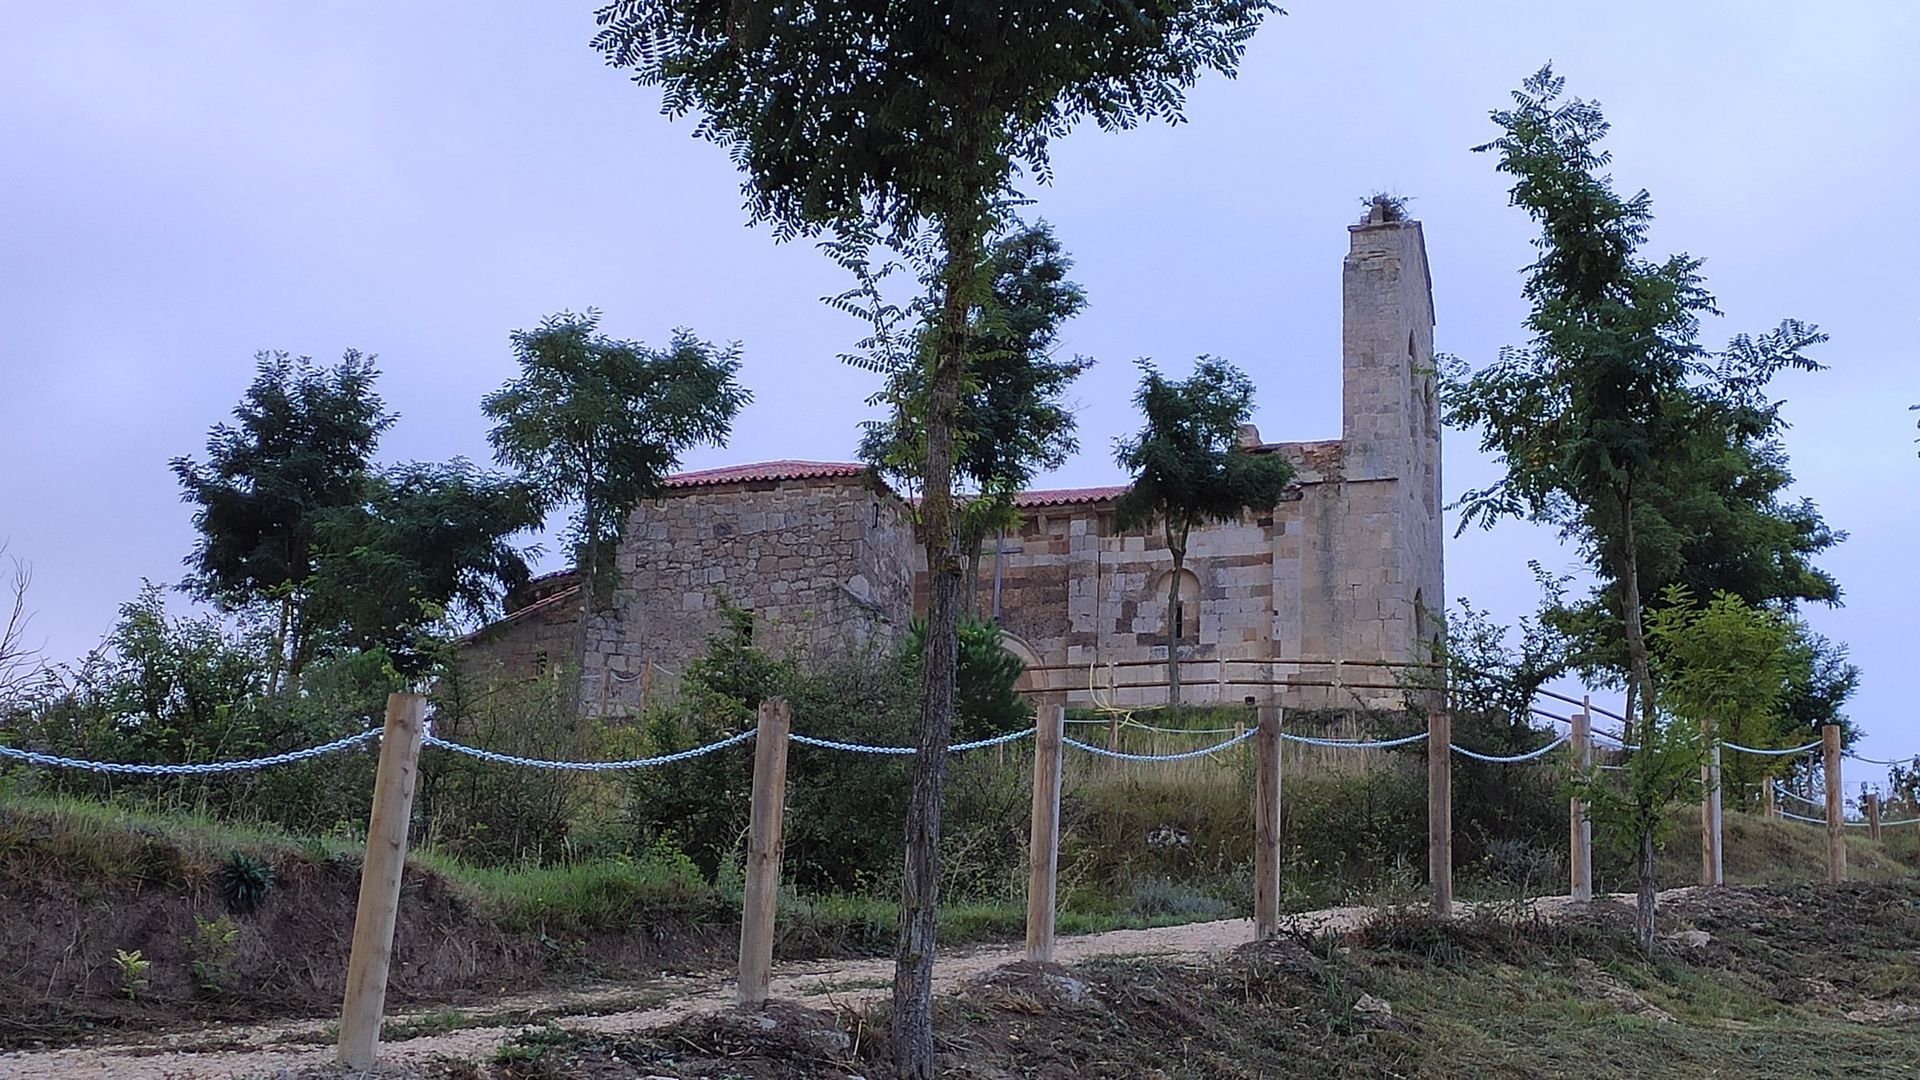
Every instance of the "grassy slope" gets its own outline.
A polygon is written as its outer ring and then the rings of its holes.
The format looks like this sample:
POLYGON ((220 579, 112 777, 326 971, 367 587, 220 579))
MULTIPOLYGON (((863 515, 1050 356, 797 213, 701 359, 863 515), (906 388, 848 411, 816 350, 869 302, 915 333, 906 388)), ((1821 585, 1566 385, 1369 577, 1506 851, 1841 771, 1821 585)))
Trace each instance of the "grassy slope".
MULTIPOLYGON (((234 1019, 321 1012, 336 1002, 357 887, 360 844, 346 839, 296 836, 189 815, 141 812, 80 800, 13 797, 0 802, 0 921, 0 1009, 0 1047, 65 1043, 97 1027, 143 1028, 211 1018, 234 1019), (221 865, 238 851, 272 867, 277 883, 255 914, 230 914, 221 893, 221 865), (219 958, 221 988, 210 991, 194 971, 196 921, 223 917, 238 924, 237 946, 219 958), (114 962, 116 951, 139 952, 150 963, 149 984, 129 999, 114 962)), ((557 867, 480 868, 424 850, 410 857, 393 989, 399 999, 466 1005, 511 978, 519 985, 630 977, 665 970, 724 968, 732 963, 739 896, 705 880, 684 860, 601 860, 557 867)), ((786 958, 885 953, 894 946, 896 905, 886 896, 812 897, 788 894, 780 901, 778 953, 786 958)), ((1024 932, 1024 904, 1003 902, 950 904, 941 911, 940 934, 947 944, 1017 940, 1024 932)), ((1068 933, 1179 922, 1178 916, 1067 912, 1060 927, 1068 933)))

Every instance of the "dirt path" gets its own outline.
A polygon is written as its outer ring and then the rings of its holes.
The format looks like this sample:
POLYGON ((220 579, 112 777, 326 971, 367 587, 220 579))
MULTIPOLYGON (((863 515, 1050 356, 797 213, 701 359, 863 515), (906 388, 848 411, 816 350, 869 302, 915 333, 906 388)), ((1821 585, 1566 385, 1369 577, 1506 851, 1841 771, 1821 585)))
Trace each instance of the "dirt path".
MULTIPOLYGON (((49 1051, 0 1054, 0 1075, 15 1080, 84 1077, 138 1080, 259 1076, 285 1069, 331 1063, 333 1054, 329 1017, 248 1027, 219 1026, 122 1043, 49 1051)), ((441 1058, 474 1059, 488 1054, 527 1025, 520 1023, 488 1025, 484 1014, 539 1011, 571 1030, 621 1033, 661 1026, 697 1013, 728 1008, 734 992, 728 975, 712 973, 693 977, 664 977, 582 990, 503 995, 494 1005, 462 1010, 479 1016, 478 1025, 383 1043, 380 1056, 384 1072, 441 1058)), ((1122 930, 1058 939, 1055 959, 1068 964, 1094 956, 1207 956, 1223 953, 1253 940, 1252 920, 1237 919, 1144 930, 1122 930)), ((772 996, 817 1008, 864 1004, 887 996, 891 982, 891 958, 796 962, 775 966, 772 996)), ((935 989, 949 989, 963 980, 1024 957, 1020 945, 953 950, 938 957, 935 989)), ((1303 930, 1347 929, 1360 924, 1374 909, 1347 906, 1291 916, 1291 924, 1303 930)), ((1549 917, 1567 906, 1564 896, 1534 900, 1533 909, 1549 917)), ((388 1023, 404 1022, 427 1014, 394 1014, 388 1023)))

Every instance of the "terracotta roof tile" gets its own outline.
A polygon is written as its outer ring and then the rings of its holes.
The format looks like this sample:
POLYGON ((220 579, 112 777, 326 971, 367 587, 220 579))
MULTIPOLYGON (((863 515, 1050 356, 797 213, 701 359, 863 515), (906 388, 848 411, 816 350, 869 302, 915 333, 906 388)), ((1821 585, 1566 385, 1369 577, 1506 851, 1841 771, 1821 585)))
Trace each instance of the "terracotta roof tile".
POLYGON ((822 478, 859 477, 867 471, 867 466, 859 463, 780 460, 687 472, 668 477, 664 485, 672 490, 739 483, 822 478))
POLYGON ((1118 485, 1075 489, 1032 490, 1019 493, 1014 498, 1014 506, 1028 508, 1085 504, 1112 501, 1128 490, 1128 485, 1118 485))

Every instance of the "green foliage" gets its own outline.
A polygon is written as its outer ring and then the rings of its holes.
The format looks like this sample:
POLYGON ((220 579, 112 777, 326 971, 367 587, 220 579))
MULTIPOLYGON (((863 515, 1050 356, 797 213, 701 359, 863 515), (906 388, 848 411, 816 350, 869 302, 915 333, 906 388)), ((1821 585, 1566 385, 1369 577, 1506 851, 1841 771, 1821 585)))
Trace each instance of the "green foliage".
MULTIPOLYGON (((990 621, 964 618, 958 624, 958 656, 956 665, 954 742, 987 737, 1029 725, 1033 722, 1033 708, 1017 693, 1017 683, 1024 671, 1024 663, 1002 645, 1002 630, 990 621)), ((904 652, 905 662, 915 666, 923 654, 927 628, 924 620, 913 621, 904 652)))
MULTIPOLYGON (((1569 642, 1549 620, 1520 618, 1518 640, 1510 640, 1510 632, 1463 598, 1447 617, 1441 651, 1455 742, 1495 756, 1510 756, 1533 751, 1550 737, 1537 726, 1532 711, 1538 690, 1567 670, 1569 642)), ((1457 757, 1453 764, 1453 793, 1456 821, 1456 859, 1462 867, 1486 861, 1497 877, 1498 847, 1504 843, 1535 847, 1557 843, 1566 826, 1564 806, 1557 805, 1563 779, 1550 767, 1524 769, 1457 757)), ((1425 678, 1410 680, 1415 689, 1430 689, 1425 678)), ((1421 721, 1409 717, 1409 731, 1421 721)))
POLYGON ((152 962, 144 958, 141 950, 128 951, 116 949, 114 958, 119 978, 120 990, 130 1001, 135 1000, 150 987, 149 970, 152 962))
POLYGON ((694 864, 678 851, 662 847, 642 852, 640 858, 610 857, 559 866, 460 870, 461 877, 481 890, 496 917, 507 929, 559 933, 630 930, 671 920, 698 924, 729 916, 694 864))
MULTIPOLYGON (((426 840, 440 850, 481 865, 548 864, 585 853, 617 816, 618 781, 608 777, 558 770, 509 768, 457 754, 427 753, 419 764, 417 810, 426 840)), ((624 744, 598 721, 581 716, 579 673, 569 665, 559 665, 531 680, 491 683, 460 665, 451 665, 430 691, 436 733, 450 739, 504 753, 541 758, 585 760, 638 756, 640 748, 624 744)))
POLYGON ((257 375, 233 413, 238 425, 218 424, 210 432, 204 466, 183 455, 171 463, 187 502, 195 506, 194 524, 200 538, 188 562, 193 592, 230 608, 268 602, 281 606, 278 642, 295 674, 312 651, 300 607, 311 571, 319 518, 329 509, 350 505, 358 499, 380 433, 394 422, 373 389, 377 374, 372 357, 350 350, 336 367, 326 368, 282 352, 259 353, 257 375))
POLYGON ((380 435, 395 422, 373 390, 378 375, 371 358, 352 352, 330 369, 280 353, 261 353, 258 374, 234 412, 239 425, 217 425, 210 434, 205 466, 183 456, 171 463, 195 512, 198 539, 187 586, 200 597, 255 616, 272 610, 266 691, 279 694, 318 656, 382 648, 398 670, 414 675, 428 668, 451 617, 477 621, 495 609, 503 593, 528 579, 526 561, 507 541, 539 521, 525 489, 459 459, 447 464, 405 464, 379 472, 370 463, 380 435))
POLYGON ((1677 804, 1697 803, 1701 796, 1701 768, 1706 759, 1706 745, 1697 725, 1669 717, 1636 730, 1637 749, 1625 758, 1620 773, 1593 773, 1575 780, 1572 786, 1578 797, 1588 800, 1599 839, 1633 849, 1650 840, 1656 847, 1665 843, 1672 830, 1671 808, 1677 804), (1624 783, 1616 784, 1610 777, 1624 777, 1624 783))
POLYGON ((210 920, 195 916, 195 929, 186 942, 190 958, 190 972, 197 989, 209 995, 218 995, 230 987, 236 942, 241 928, 225 915, 210 920))
MULTIPOLYGON (((267 679, 274 662, 271 633, 237 629, 216 618, 169 616, 158 588, 148 585, 122 612, 107 640, 76 666, 58 669, 49 685, 20 706, 14 725, 28 743, 49 751, 92 760, 185 763, 268 755, 302 748, 356 733, 375 723, 388 694, 405 686, 381 652, 343 654, 315 659, 290 685, 297 693, 267 694, 267 679)), ((36 771, 25 779, 33 789, 199 808, 224 816, 269 821, 317 832, 364 825, 375 754, 354 750, 273 769, 209 775, 114 777, 72 770, 36 771)))
POLYGON ((1821 727, 1830 724, 1841 726, 1843 745, 1851 746, 1859 732, 1842 710, 1857 689, 1861 673, 1858 667, 1849 661, 1847 647, 1813 631, 1804 622, 1794 622, 1792 638, 1786 648, 1788 676, 1782 708, 1787 721, 1784 729, 1795 743, 1808 741, 1817 736, 1821 727))
POLYGON ((736 380, 740 351, 737 344, 718 348, 681 328, 664 349, 611 338, 599 332, 600 312, 590 309, 583 314, 564 312, 547 317, 536 329, 513 332, 511 339, 520 374, 482 401, 483 412, 495 423, 488 435, 500 463, 518 470, 541 515, 560 505, 578 504, 568 533, 580 555, 579 564, 597 589, 610 585, 610 554, 628 515, 641 500, 658 495, 685 450, 699 444, 724 444, 734 416, 752 397, 736 380))
POLYGON ((593 42, 610 64, 632 71, 635 83, 664 89, 663 111, 670 116, 700 113, 696 134, 724 147, 743 172, 747 206, 755 219, 775 222, 784 236, 812 232, 825 225, 881 221, 904 233, 927 216, 949 226, 1004 194, 1019 171, 1049 178, 1048 144, 1084 118, 1114 130, 1157 117, 1179 121, 1186 90, 1208 69, 1231 74, 1261 18, 1275 8, 1266 0, 1173 0, 1148 6, 1104 1, 1081 6, 1070 19, 1048 4, 1002 4, 954 12, 937 6, 888 4, 872 0, 746 8, 716 0, 615 0, 595 14, 603 29, 593 42))
POLYGON ((536 526, 540 520, 526 487, 458 459, 446 464, 410 463, 367 478, 360 501, 328 511, 319 518, 307 619, 327 632, 327 644, 336 649, 383 649, 402 673, 419 674, 437 661, 445 635, 432 632, 456 623, 476 624, 496 610, 504 594, 526 583, 530 573, 524 556, 509 543, 510 537, 536 526))
MULTIPOLYGON (((1789 746, 1804 733, 1792 731, 1782 706, 1790 687, 1794 625, 1776 612, 1750 606, 1731 593, 1722 593, 1701 604, 1682 586, 1670 586, 1660 607, 1649 614, 1648 632, 1661 703, 1680 720, 1694 723, 1720 740, 1766 749, 1789 746)), ((1737 754, 1723 756, 1722 785, 1734 792, 1755 790, 1763 777, 1784 774, 1791 764, 1788 760, 1737 754)))
MULTIPOLYGON (((988 246, 974 291, 982 300, 969 315, 968 368, 955 415, 954 477, 982 492, 1014 492, 1026 487, 1037 472, 1060 466, 1078 447, 1075 416, 1061 398, 1073 381, 1094 363, 1087 357, 1056 358, 1062 324, 1086 306, 1083 290, 1066 276, 1073 264, 1045 222, 1029 226, 1016 222, 988 246)), ((915 307, 920 319, 901 358, 875 358, 861 365, 883 369, 889 380, 875 400, 889 408, 889 419, 869 426, 861 443, 861 458, 909 489, 917 488, 925 456, 925 421, 934 344, 931 301, 915 307)))
MULTIPOLYGON (((660 754, 711 742, 753 725, 759 702, 778 695, 788 699, 795 733, 867 745, 902 745, 910 739, 920 650, 911 641, 894 653, 867 653, 811 665, 772 655, 753 644, 753 614, 724 604, 728 625, 682 675, 678 702, 650 709, 640 721, 648 750, 660 754)), ((908 762, 899 756, 852 754, 795 744, 789 747, 784 878, 805 888, 842 891, 891 882, 899 870, 908 762)), ((685 850, 706 875, 718 874, 744 842, 750 798, 750 748, 741 747, 633 775, 626 797, 637 847, 670 844, 685 850)), ((1000 887, 1021 850, 1020 832, 1006 828, 1009 814, 1024 820, 1025 785, 1014 795, 984 768, 964 760, 953 763, 957 825, 942 839, 947 851, 969 853, 955 869, 969 891, 1000 887)), ((1031 712, 1011 690, 1021 668, 999 645, 999 631, 987 624, 967 624, 963 636, 957 739, 984 737, 1031 724, 1031 712)))
POLYGON ((1140 361, 1142 379, 1134 399, 1146 422, 1138 433, 1117 443, 1115 460, 1133 477, 1130 487, 1115 503, 1115 527, 1121 530, 1149 527, 1158 522, 1173 560, 1173 576, 1168 581, 1164 635, 1167 647, 1169 704, 1179 703, 1178 646, 1175 613, 1179 595, 1178 583, 1192 527, 1204 522, 1232 522, 1250 510, 1269 510, 1279 502, 1293 476, 1293 467, 1278 455, 1251 451, 1239 445, 1239 429, 1252 417, 1254 385, 1244 373, 1225 361, 1202 355, 1187 380, 1169 380, 1147 361, 1140 361))
POLYGON ((1236 521, 1245 511, 1269 509, 1278 503, 1292 475, 1292 467, 1276 455, 1250 452, 1239 445, 1239 428, 1252 418, 1254 385, 1243 372, 1223 360, 1202 356, 1188 380, 1169 380, 1149 363, 1141 361, 1142 379, 1134 399, 1146 423, 1140 432, 1118 443, 1115 460, 1134 477, 1130 488, 1116 503, 1116 527, 1125 530, 1160 524, 1178 565, 1191 529, 1199 523, 1236 521))
POLYGON ((258 858, 236 850, 221 864, 218 874, 222 893, 230 909, 237 914, 252 914, 274 888, 275 876, 271 866, 258 858))

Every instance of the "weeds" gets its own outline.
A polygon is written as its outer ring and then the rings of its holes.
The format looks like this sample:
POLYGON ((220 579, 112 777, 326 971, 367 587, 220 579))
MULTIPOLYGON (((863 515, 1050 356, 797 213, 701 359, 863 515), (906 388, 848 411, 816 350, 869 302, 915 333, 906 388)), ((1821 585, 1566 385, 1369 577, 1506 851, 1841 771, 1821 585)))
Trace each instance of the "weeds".
POLYGON ((231 910, 238 914, 250 914, 255 911, 274 887, 275 877, 272 868, 265 861, 235 849, 220 866, 219 875, 222 892, 231 910))
POLYGON ((236 942, 241 928, 225 915, 212 920, 195 917, 195 932, 186 940, 190 958, 190 972, 197 988, 210 996, 216 996, 229 989, 236 942))
POLYGON ((143 957, 141 950, 128 951, 116 949, 114 960, 117 968, 120 991, 131 1001, 137 1000, 138 996, 150 987, 149 970, 152 962, 143 957))

